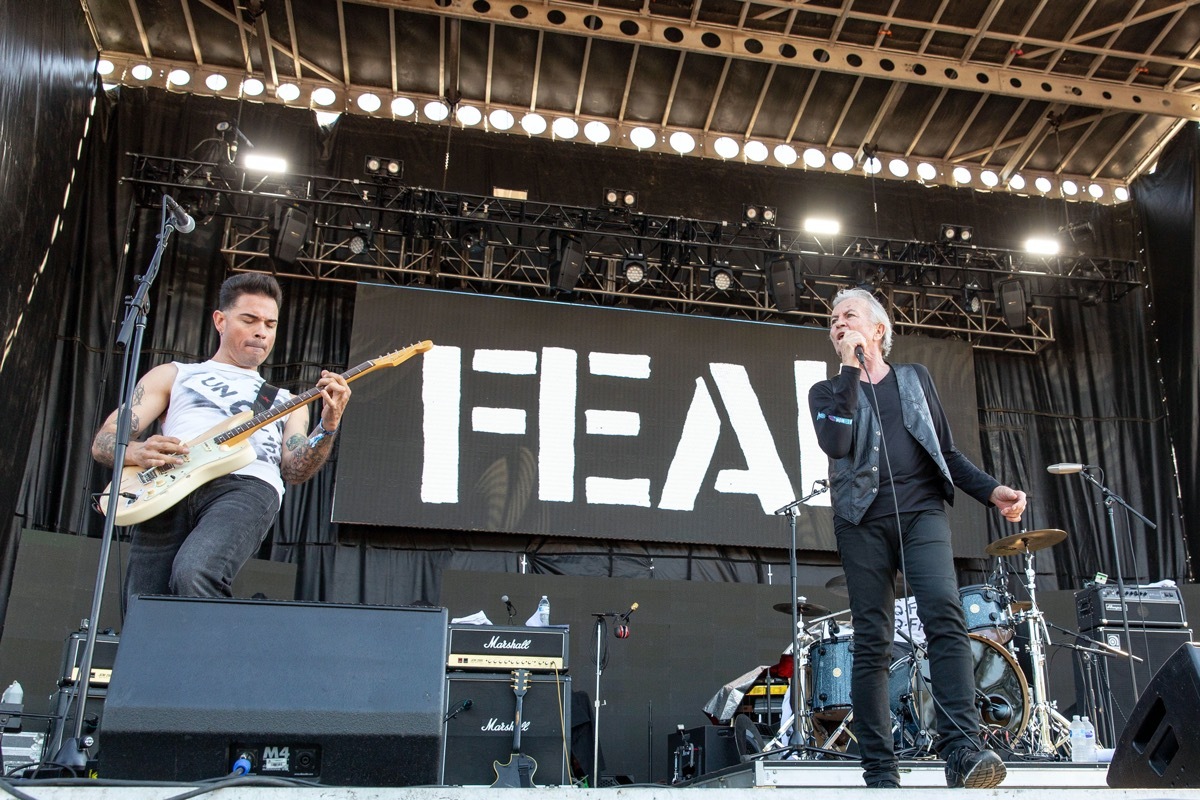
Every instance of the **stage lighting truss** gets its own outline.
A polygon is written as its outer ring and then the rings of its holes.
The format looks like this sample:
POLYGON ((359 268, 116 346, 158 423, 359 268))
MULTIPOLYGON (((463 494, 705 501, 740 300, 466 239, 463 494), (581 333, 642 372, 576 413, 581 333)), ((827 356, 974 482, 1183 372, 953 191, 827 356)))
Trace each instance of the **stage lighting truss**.
POLYGON ((1019 251, 977 247, 946 247, 944 243, 841 235, 821 240, 801 230, 644 214, 611 214, 611 210, 437 191, 390 182, 366 182, 315 176, 249 176, 230 166, 136 155, 132 180, 140 206, 151 214, 166 191, 190 207, 203 207, 224 221, 221 252, 233 271, 275 271, 279 276, 315 280, 433 286, 460 291, 538 298, 558 296, 549 279, 563 240, 575 242, 579 272, 567 297, 573 302, 827 326, 830 300, 838 290, 864 281, 886 302, 900 332, 958 337, 979 349, 1035 354, 1055 340, 1049 297, 1085 302, 1116 302, 1142 285, 1140 268, 1133 262, 1084 256, 1035 256, 1019 251), (309 242, 293 264, 270 262, 271 217, 280 202, 304 209, 312 221, 309 242), (1018 331, 1007 326, 996 299, 996 284, 1017 277, 1029 288, 1028 325, 1018 331), (784 256, 795 266, 795 310, 779 311, 767 277, 769 264, 784 256), (363 233, 366 247, 356 256, 346 244, 363 233))

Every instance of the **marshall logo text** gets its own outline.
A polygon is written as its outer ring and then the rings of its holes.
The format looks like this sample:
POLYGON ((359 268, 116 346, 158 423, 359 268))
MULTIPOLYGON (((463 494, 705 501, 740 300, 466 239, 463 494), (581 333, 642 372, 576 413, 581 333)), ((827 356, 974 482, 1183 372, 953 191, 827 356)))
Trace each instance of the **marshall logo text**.
MULTIPOLYGON (((514 724, 511 720, 504 722, 499 721, 496 717, 491 717, 480 729, 484 732, 504 732, 509 733, 513 732, 514 724)), ((521 725, 521 732, 528 732, 531 722, 523 721, 521 725)))
POLYGON ((528 639, 521 641, 513 639, 502 639, 498 636, 493 636, 488 642, 483 645, 484 649, 524 650, 529 650, 532 644, 532 640, 528 639))

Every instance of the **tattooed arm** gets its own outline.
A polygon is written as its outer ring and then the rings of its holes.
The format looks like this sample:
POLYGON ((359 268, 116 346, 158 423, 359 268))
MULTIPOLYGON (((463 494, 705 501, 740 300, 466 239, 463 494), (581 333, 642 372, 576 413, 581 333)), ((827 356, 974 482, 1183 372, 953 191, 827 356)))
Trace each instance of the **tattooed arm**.
MULTIPOLYGON (((187 452, 186 446, 177 438, 155 434, 144 441, 138 441, 155 421, 165 413, 170 399, 170 392, 177 373, 175 364, 163 364, 149 371, 136 385, 131 405, 131 423, 130 440, 125 454, 124 465, 143 468, 182 463, 181 455, 187 452)), ((94 437, 91 453, 96 462, 112 467, 116 442, 118 411, 113 411, 94 437)))
POLYGON ((324 464, 332 448, 334 438, 351 391, 343 378, 335 373, 324 371, 317 385, 323 400, 321 417, 316 428, 307 433, 309 413, 307 408, 298 409, 289 416, 284 429, 284 449, 281 460, 281 474, 286 483, 297 484, 309 480, 324 464))

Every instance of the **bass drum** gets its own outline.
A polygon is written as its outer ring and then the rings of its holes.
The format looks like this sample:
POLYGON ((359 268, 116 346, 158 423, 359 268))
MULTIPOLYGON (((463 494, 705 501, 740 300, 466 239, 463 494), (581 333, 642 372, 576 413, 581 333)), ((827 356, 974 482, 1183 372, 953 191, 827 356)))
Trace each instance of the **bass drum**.
MULTIPOLYGON (((1027 681, 1017 662, 1004 647, 981 635, 969 634, 974 667, 974 684, 977 707, 985 730, 996 733, 1008 733, 1011 739, 1019 738, 1028 725, 1030 714, 1029 691, 1027 681)), ((889 698, 894 724, 907 743, 911 743, 920 731, 925 730, 932 736, 936 735, 935 705, 929 691, 930 682, 928 660, 923 655, 918 657, 917 670, 913 671, 913 656, 911 651, 893 662, 889 674, 889 698)))

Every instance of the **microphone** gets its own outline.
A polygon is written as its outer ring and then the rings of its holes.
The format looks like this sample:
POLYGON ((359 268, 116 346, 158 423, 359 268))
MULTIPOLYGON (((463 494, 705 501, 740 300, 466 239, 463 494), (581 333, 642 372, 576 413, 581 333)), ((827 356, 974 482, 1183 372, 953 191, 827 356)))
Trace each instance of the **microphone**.
POLYGON ((865 353, 863 347, 860 345, 856 345, 854 351, 857 360, 865 366, 865 353))
POLYGON ((1074 474, 1094 468, 1094 465, 1089 465, 1078 463, 1060 463, 1047 466, 1047 473, 1058 475, 1074 474))
POLYGON ((639 607, 639 603, 633 602, 629 610, 624 613, 621 618, 622 623, 627 623, 630 617, 639 607))
POLYGON ((177 203, 173 198, 168 195, 163 195, 163 201, 170 217, 170 222, 176 231, 182 234, 187 234, 193 231, 196 225, 194 218, 189 215, 184 208, 177 203))
POLYGON ((620 622, 614 626, 614 633, 617 639, 625 639, 629 638, 631 632, 627 623, 631 615, 636 611, 639 605, 636 601, 631 605, 630 609, 620 616, 620 622))
POLYGON ((508 595, 504 595, 500 598, 505 605, 509 620, 510 625, 516 616, 516 611, 508 595))

